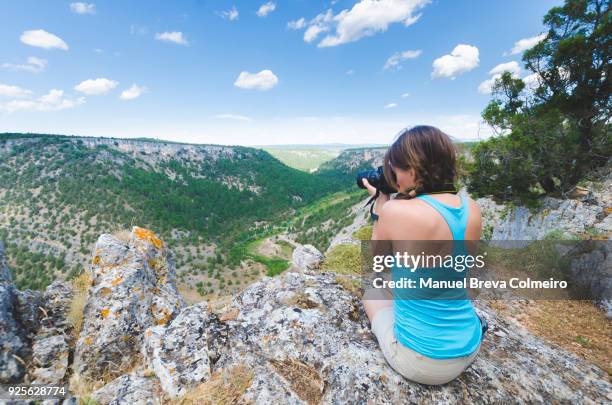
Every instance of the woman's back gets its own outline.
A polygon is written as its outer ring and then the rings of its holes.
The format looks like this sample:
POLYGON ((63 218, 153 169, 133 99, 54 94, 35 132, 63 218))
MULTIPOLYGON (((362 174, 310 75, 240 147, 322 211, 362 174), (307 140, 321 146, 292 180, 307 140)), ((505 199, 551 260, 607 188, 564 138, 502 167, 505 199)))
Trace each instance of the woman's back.
MULTIPOLYGON (((464 294, 465 290, 461 288, 451 287, 445 291, 437 289, 418 288, 394 289, 394 307, 395 322, 394 333, 398 341, 407 347, 430 358, 445 359, 467 356, 477 349, 481 339, 481 325, 470 300, 464 294), (441 297, 437 295, 441 292, 446 294, 441 297)), ((427 236, 427 226, 422 231, 422 240, 455 240, 449 243, 436 243, 436 247, 450 247, 454 256, 469 254, 464 242, 466 233, 470 224, 470 200, 465 195, 460 197, 461 204, 457 206, 446 205, 430 195, 422 195, 415 197, 429 206, 423 208, 420 217, 436 231, 443 230, 448 234, 439 233, 447 238, 432 238, 431 233, 427 236)), ((422 268, 415 272, 407 272, 403 269, 394 268, 392 272, 393 279, 412 278, 418 286, 420 279, 450 282, 463 281, 466 274, 443 268, 422 268)), ((473 217, 472 227, 479 227, 479 219, 473 217)), ((414 232, 410 232, 411 239, 414 240, 414 232)))

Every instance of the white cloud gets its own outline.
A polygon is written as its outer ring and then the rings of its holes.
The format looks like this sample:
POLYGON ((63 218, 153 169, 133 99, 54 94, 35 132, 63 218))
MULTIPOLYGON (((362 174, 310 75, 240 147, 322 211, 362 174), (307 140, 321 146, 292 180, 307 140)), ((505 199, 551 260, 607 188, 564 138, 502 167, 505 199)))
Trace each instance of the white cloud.
POLYGON ((247 122, 251 122, 252 120, 251 118, 246 116, 234 114, 227 113, 225 114, 221 114, 213 116, 213 118, 220 119, 238 121, 247 122))
POLYGON ((75 90, 83 93, 89 95, 101 95, 106 93, 115 88, 119 84, 116 81, 104 78, 98 78, 96 79, 90 79, 83 81, 74 87, 75 90))
POLYGON ((32 93, 30 90, 24 89, 17 86, 8 85, 0 83, 0 96, 2 97, 21 98, 30 96, 32 93))
POLYGON ((490 78, 482 82, 478 87, 478 91, 483 94, 490 94, 497 79, 501 78, 502 74, 507 71, 511 73, 513 77, 519 77, 521 70, 519 64, 515 61, 499 64, 489 71, 490 78))
POLYGON ((94 14, 96 13, 95 4, 93 3, 92 3, 75 2, 70 4, 70 10, 75 13, 80 14, 94 14))
POLYGON ((416 58, 420 56, 422 52, 421 50, 408 50, 399 52, 401 51, 396 52, 388 58, 383 68, 385 70, 393 68, 401 69, 401 62, 408 59, 412 59, 416 58))
POLYGON ((246 71, 242 71, 234 83, 235 86, 241 88, 245 89, 268 90, 274 87, 278 84, 278 77, 270 70, 266 69, 256 73, 251 73, 246 71))
POLYGON ((170 32, 156 33, 155 35, 155 39, 162 41, 175 43, 177 44, 184 45, 188 45, 188 42, 185 37, 184 37, 182 32, 178 32, 176 31, 174 32, 170 32))
POLYGON ((318 47, 330 47, 357 41, 362 38, 386 31, 391 24, 402 23, 406 26, 413 24, 420 18, 420 14, 414 14, 430 2, 429 0, 361 0, 350 9, 345 9, 334 15, 331 9, 318 15, 307 23, 308 27, 304 35, 304 41, 313 42, 321 33, 336 30, 325 37, 319 42, 318 47))
POLYGON ((455 47, 451 53, 438 58, 433 63, 433 71, 430 76, 433 78, 447 78, 454 79, 459 75, 469 71, 475 68, 479 65, 479 52, 478 48, 470 45, 460 44, 455 47))
POLYGON ((68 50, 68 46, 62 39, 57 36, 42 29, 32 30, 24 31, 20 37, 21 42, 28 45, 41 48, 48 49, 56 48, 64 50, 68 50))
POLYGON ((33 73, 39 73, 45 70, 48 64, 47 60, 35 57, 28 57, 26 64, 19 64, 3 63, 1 67, 8 69, 20 71, 27 71, 33 73))
POLYGON ((127 89, 126 89, 121 93, 119 98, 123 100, 130 100, 135 99, 139 97, 145 92, 147 91, 147 88, 143 86, 139 86, 135 84, 132 85, 132 86, 127 89))
POLYGON ((239 16, 239 13, 237 9, 234 4, 230 10, 218 12, 217 14, 223 18, 232 21, 237 20, 239 16))
POLYGON ((518 75, 520 74, 521 70, 520 66, 519 66, 518 62, 514 61, 510 61, 512 62, 503 63, 496 66, 488 72, 492 75, 499 74, 501 74, 507 71, 513 74, 518 75))
POLYGON ((397 107, 399 105, 396 103, 389 103, 384 106, 384 109, 389 109, 397 107))
POLYGON ((352 69, 350 69, 346 71, 345 74, 348 75, 352 75, 356 72, 352 69))
POLYGON ((261 5, 257 12, 256 11, 257 16, 261 17, 265 17, 276 9, 276 5, 273 1, 269 1, 266 3, 261 5))
POLYGON ((306 21, 303 17, 301 18, 293 21, 289 21, 287 25, 288 28, 294 30, 298 30, 303 29, 306 25, 306 21))
POLYGON ((515 42, 514 46, 511 51, 504 53, 504 56, 511 55, 519 54, 531 48, 546 38, 547 34, 541 34, 536 36, 522 39, 516 42, 515 42))
POLYGON ((308 28, 306 29, 303 37, 305 42, 309 43, 315 40, 318 36, 321 33, 329 31, 333 21, 334 16, 332 10, 328 9, 326 13, 322 13, 318 15, 310 21, 308 23, 308 28))
POLYGON ((52 89, 49 93, 36 99, 22 100, 13 100, 0 105, 0 109, 10 113, 18 111, 57 111, 72 108, 85 102, 85 98, 81 97, 74 99, 64 97, 64 93, 62 90, 52 89))
POLYGON ((401 98, 406 98, 410 96, 410 94, 406 92, 406 93, 401 94, 401 98))

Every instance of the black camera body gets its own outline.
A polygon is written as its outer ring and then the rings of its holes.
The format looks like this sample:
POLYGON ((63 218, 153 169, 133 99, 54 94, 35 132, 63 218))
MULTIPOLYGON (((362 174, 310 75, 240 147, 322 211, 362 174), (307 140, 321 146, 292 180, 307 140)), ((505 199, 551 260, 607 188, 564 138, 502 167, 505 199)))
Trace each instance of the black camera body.
POLYGON ((363 184, 361 180, 365 178, 368 182, 382 193, 389 194, 398 192, 392 187, 388 184, 384 176, 383 166, 379 166, 377 169, 370 169, 361 171, 357 173, 356 178, 356 182, 358 187, 363 189, 367 188, 363 184))

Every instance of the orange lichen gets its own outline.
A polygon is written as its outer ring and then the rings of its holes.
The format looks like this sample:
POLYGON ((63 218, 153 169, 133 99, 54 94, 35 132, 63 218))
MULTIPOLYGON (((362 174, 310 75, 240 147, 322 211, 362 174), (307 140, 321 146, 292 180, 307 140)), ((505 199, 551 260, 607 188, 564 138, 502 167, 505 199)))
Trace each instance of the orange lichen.
POLYGON ((107 287, 104 287, 100 289, 100 294, 102 297, 106 297, 110 295, 111 293, 111 289, 107 287))
POLYGON ((152 335, 152 331, 149 329, 145 331, 145 335, 146 337, 150 337, 152 335))
POLYGON ((112 280, 111 284, 112 286, 116 286, 122 283, 123 282, 123 278, 122 277, 118 277, 113 280, 112 280))
POLYGON ((134 232, 135 236, 138 238, 149 242, 159 249, 162 247, 163 243, 153 232, 147 229, 138 227, 135 227, 134 232))
POLYGON ((101 260, 100 256, 97 255, 93 257, 92 263, 93 265, 97 265, 99 264, 101 260))
POLYGON ((89 345, 93 343, 93 338, 90 336, 86 336, 83 341, 84 344, 89 345))
POLYGON ((101 310, 101 314, 103 318, 107 318, 108 317, 110 313, 110 309, 109 308, 105 308, 101 310))
POLYGON ((151 307, 151 311, 153 315, 154 318, 156 318, 156 324, 159 325, 165 325, 172 317, 172 312, 165 308, 158 309, 158 307, 155 303, 151 307))

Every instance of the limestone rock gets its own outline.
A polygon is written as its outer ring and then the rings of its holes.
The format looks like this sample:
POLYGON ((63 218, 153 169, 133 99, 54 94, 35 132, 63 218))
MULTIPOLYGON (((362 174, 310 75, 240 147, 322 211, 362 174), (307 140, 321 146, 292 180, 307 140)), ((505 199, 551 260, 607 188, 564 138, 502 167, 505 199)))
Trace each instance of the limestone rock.
POLYGON ((151 377, 145 376, 140 369, 139 371, 122 375, 104 386, 93 393, 91 397, 97 404, 104 405, 117 405, 121 404, 140 405, 157 405, 162 403, 161 398, 163 394, 156 379, 151 377))
POLYGON ((30 364, 30 381, 37 384, 61 384, 66 382, 71 348, 73 341, 71 331, 72 327, 67 320, 67 316, 73 294, 72 285, 63 281, 57 280, 48 286, 42 298, 42 302, 37 309, 40 316, 37 325, 38 330, 32 340, 32 358, 30 364))
POLYGON ((612 397, 612 387, 603 371, 573 355, 548 345, 519 326, 506 322, 481 302, 479 312, 489 321, 490 331, 475 362, 458 378, 445 386, 430 387, 407 381, 388 366, 379 349, 359 300, 342 288, 331 274, 312 275, 297 273, 285 273, 281 277, 265 279, 249 287, 234 300, 233 305, 239 312, 236 319, 229 321, 229 346, 212 369, 217 372, 244 365, 253 372, 252 384, 244 391, 243 399, 259 403, 321 403, 326 404, 403 403, 423 402, 444 404, 451 402, 474 403, 525 402, 603 402, 612 397))
POLYGON ((101 235, 97 242, 91 267, 92 281, 84 311, 84 323, 76 346, 74 368, 82 377, 94 377, 101 374, 117 376, 132 366, 143 342, 144 331, 151 326, 165 324, 175 317, 179 310, 185 305, 176 288, 174 278, 174 264, 171 256, 160 239, 152 232, 144 228, 134 227, 127 244, 108 234, 101 235))
POLYGON ((143 347, 143 355, 149 368, 156 374, 164 391, 172 397, 177 397, 183 395, 198 384, 207 381, 211 375, 211 364, 217 360, 227 338, 227 331, 225 325, 220 322, 216 315, 209 313, 207 303, 201 303, 183 309, 178 316, 165 326, 161 325, 149 328, 145 333, 145 341, 143 347))
POLYGON ((312 245, 300 245, 294 249, 292 256, 292 260, 294 265, 300 270, 306 272, 318 269, 324 259, 324 257, 322 253, 312 245))
POLYGON ((24 360, 27 356, 29 352, 28 344, 26 336, 26 332, 22 326, 15 318, 16 309, 15 302, 15 290, 12 284, 4 283, 0 283, 0 383, 15 383, 20 381, 25 373, 25 367, 24 360))
POLYGON ((603 171, 606 175, 601 176, 600 180, 590 186, 587 195, 579 199, 559 199, 551 197, 543 197, 540 201, 540 208, 531 210, 523 206, 513 207, 508 207, 495 203, 491 198, 479 198, 476 202, 480 205, 483 216, 483 228, 493 227, 491 239, 496 240, 533 240, 542 239, 551 232, 558 231, 568 234, 582 234, 590 232, 597 232, 603 235, 612 235, 612 172, 610 163, 603 171))
POLYGON ((612 296, 612 242, 608 241, 590 241, 593 246, 593 250, 578 257, 572 260, 570 267, 572 280, 579 286, 588 290, 597 303, 605 312, 608 319, 612 319, 612 302, 610 299, 612 296))

